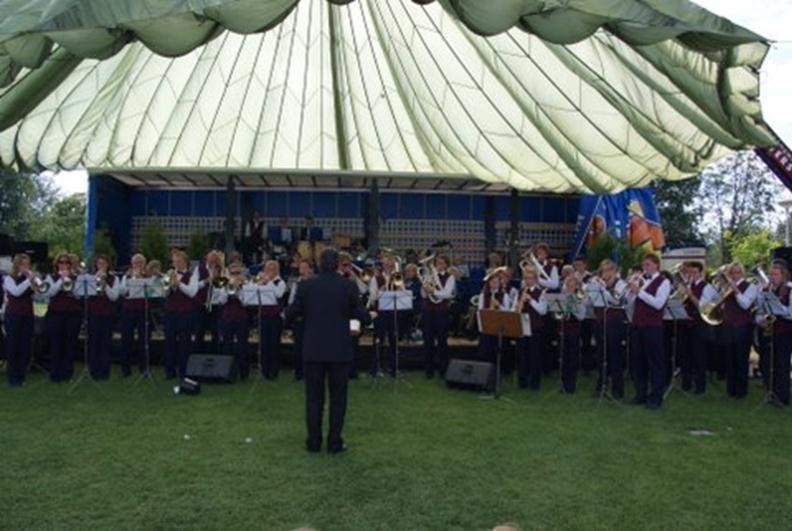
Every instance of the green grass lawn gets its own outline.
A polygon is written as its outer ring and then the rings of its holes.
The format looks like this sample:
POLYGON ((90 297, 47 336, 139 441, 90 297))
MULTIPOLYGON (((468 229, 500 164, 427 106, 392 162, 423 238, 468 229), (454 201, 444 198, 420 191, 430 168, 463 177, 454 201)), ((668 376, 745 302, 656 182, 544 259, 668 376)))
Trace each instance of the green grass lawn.
POLYGON ((557 382, 546 382, 543 391, 530 393, 505 385, 506 401, 480 400, 475 393, 446 389, 439 381, 426 381, 420 373, 410 373, 408 387, 372 389, 368 380, 353 381, 345 436, 351 450, 342 456, 307 455, 302 446, 304 436, 302 387, 285 374, 275 383, 205 386, 200 397, 174 396, 165 381, 137 386, 116 378, 101 385, 101 392, 87 381, 72 394, 36 374, 24 389, 0 388, 0 525, 4 528, 83 528, 291 529, 305 525, 324 530, 485 529, 509 521, 525 529, 787 529, 792 511, 792 420, 790 412, 767 406, 755 409, 762 397, 755 381, 748 399, 737 402, 722 397, 722 385, 713 385, 705 398, 674 393, 658 413, 633 406, 599 405, 591 396, 593 381, 586 378, 576 396, 553 394, 557 382), (687 433, 692 427, 713 430, 714 436, 696 437, 687 433))

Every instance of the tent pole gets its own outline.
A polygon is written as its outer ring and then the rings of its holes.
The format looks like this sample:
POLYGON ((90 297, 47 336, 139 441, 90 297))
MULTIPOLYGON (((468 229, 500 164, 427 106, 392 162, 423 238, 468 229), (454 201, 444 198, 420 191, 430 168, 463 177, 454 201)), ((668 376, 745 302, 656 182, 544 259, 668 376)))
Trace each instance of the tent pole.
POLYGON ((518 268, 520 245, 519 227, 520 213, 520 202, 519 191, 516 189, 512 189, 510 195, 510 220, 509 243, 509 263, 517 275, 518 268))
POLYGON ((496 251, 496 229, 495 222, 496 218, 495 209, 495 196, 485 196, 484 211, 485 258, 484 263, 487 264, 487 256, 496 251))
POLYGON ((235 178, 232 174, 227 177, 226 190, 226 202, 224 228, 225 250, 226 259, 228 259, 235 249, 234 240, 235 227, 236 209, 236 187, 235 178))
POLYGON ((380 225, 379 221, 380 203, 380 195, 378 183, 377 179, 372 179, 369 193, 368 204, 368 218, 367 222, 368 232, 367 236, 369 255, 375 257, 378 253, 380 245, 380 225))

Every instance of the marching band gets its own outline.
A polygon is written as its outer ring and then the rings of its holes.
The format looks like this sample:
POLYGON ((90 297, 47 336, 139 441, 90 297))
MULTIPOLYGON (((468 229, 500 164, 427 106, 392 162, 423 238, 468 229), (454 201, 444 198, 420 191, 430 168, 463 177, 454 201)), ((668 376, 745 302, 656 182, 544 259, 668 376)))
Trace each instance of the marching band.
MULTIPOLYGON (((658 256, 646 253, 639 267, 622 278, 619 265, 607 258, 592 272, 582 256, 563 268, 551 258, 549 245, 540 242, 523 253, 518 276, 496 256, 491 256, 481 292, 470 299, 472 320, 484 309, 520 314, 524 335, 504 345, 495 336, 479 333, 479 355, 489 361, 513 348, 518 387, 537 391, 548 369, 560 371, 562 393, 575 393, 579 371, 596 370, 596 394, 623 400, 627 375, 634 386, 633 403, 659 409, 677 373, 683 390, 699 394, 706 392, 711 344, 717 344, 725 367, 727 396, 739 399, 747 395, 750 352, 756 342, 764 384, 776 403, 789 404, 789 376, 792 347, 792 300, 788 264, 774 260, 768 273, 756 267, 748 278, 742 263, 727 264, 706 280, 702 262, 687 262, 663 272, 658 256)), ((124 273, 113 273, 106 258, 96 257, 88 274, 75 255, 60 253, 53 262, 52 273, 42 276, 33 272, 27 255, 14 256, 11 273, 3 278, 7 373, 10 386, 23 385, 31 356, 35 299, 48 299, 45 327, 51 362, 50 378, 55 382, 72 380, 80 330, 85 324, 87 357, 91 377, 98 380, 109 378, 114 322, 119 314, 121 373, 128 377, 135 366, 147 374, 153 315, 161 311, 165 339, 164 362, 166 378, 184 377, 191 352, 219 352, 235 358, 242 378, 249 377, 249 338, 253 313, 259 336, 258 362, 263 378, 278 378, 284 308, 294 301, 300 283, 314 275, 312 260, 296 257, 283 279, 278 261, 265 258, 258 274, 249 275, 239 256, 231 256, 227 266, 222 252, 211 251, 194 267, 183 250, 172 249, 169 270, 137 253, 124 273), (252 295, 243 297, 249 284, 258 287, 252 295)), ((374 347, 371 374, 377 376, 384 361, 389 374, 396 376, 399 339, 413 333, 422 340, 425 376, 444 374, 449 360, 448 340, 453 306, 459 305, 458 272, 447 256, 431 253, 408 264, 390 250, 377 262, 356 263, 351 255, 341 252, 338 273, 355 284, 362 301, 377 314, 373 328, 374 347), (406 297, 410 302, 404 309, 399 298, 406 297)), ((291 324, 297 353, 304 338, 300 321, 291 324)), ((300 361, 295 360, 295 379, 303 379, 300 361)))

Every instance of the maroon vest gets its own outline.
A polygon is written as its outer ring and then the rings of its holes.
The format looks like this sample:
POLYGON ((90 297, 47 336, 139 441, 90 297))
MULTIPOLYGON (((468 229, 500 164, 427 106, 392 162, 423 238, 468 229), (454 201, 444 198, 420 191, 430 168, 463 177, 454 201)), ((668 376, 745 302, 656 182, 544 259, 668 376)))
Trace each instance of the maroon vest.
MULTIPOLYGON (((165 301, 164 310, 173 313, 189 313, 193 311, 195 303, 193 299, 184 294, 178 286, 175 288, 171 289, 165 301)), ((179 275, 182 283, 187 284, 189 283, 192 275, 191 271, 188 270, 179 275)))
POLYGON ((229 296, 225 305, 223 305, 222 312, 220 320, 226 322, 247 322, 247 312, 245 307, 237 296, 229 296))
MULTIPOLYGON (((277 301, 275 305, 261 305, 261 315, 264 317, 276 317, 280 315, 283 310, 283 305, 282 307, 281 301, 277 301)), ((279 277, 272 282, 276 285, 279 285, 280 282, 284 282, 279 277)))
MULTIPOLYGON (((773 326, 773 335, 792 335, 792 321, 776 316, 773 326)), ((788 307, 790 299, 790 289, 787 285, 782 286, 775 292, 783 306, 788 307)))
MULTIPOLYGON (((746 310, 741 307, 737 301, 734 292, 726 298, 723 305, 724 313, 724 317, 723 324, 729 326, 743 326, 752 324, 752 315, 750 309, 746 310)), ((736 289, 741 293, 745 292, 750 285, 746 280, 741 280, 736 289)))
MULTIPOLYGON (((448 311, 449 305, 449 300, 444 300, 439 303, 433 303, 428 297, 423 299, 422 308, 423 311, 431 312, 448 311)), ((446 272, 438 274, 438 275, 441 286, 445 289, 445 287, 450 275, 446 272)))
MULTIPOLYGON (((530 324, 532 330, 541 330, 544 326, 544 316, 539 314, 527 300, 523 307, 522 312, 530 315, 530 324)), ((539 301, 543 290, 537 286, 535 286, 528 290, 529 297, 535 301, 539 301)))
MULTIPOLYGON (((122 305, 122 310, 125 311, 135 312, 136 311, 144 311, 145 309, 146 302, 144 298, 134 299, 124 298, 122 305)), ((127 276, 126 279, 131 279, 132 277, 127 276)))
MULTIPOLYGON (((7 301, 5 310, 7 315, 22 316, 28 316, 33 315, 33 302, 32 297, 33 293, 30 287, 19 296, 13 296, 7 293, 6 294, 7 301)), ((26 276, 18 276, 15 281, 18 286, 20 284, 26 280, 26 276)))
MULTIPOLYGON (((632 324, 633 328, 663 328, 663 316, 665 305, 661 309, 657 310, 638 298, 636 298, 635 303, 632 324)), ((661 275, 659 275, 645 287, 645 291, 651 295, 656 295, 660 286, 666 279, 661 275)), ((662 344, 657 347, 662 349, 662 344)))
POLYGON ((563 323, 559 325, 559 334, 561 334, 565 337, 570 336, 580 336, 581 321, 579 321, 577 317, 571 314, 566 314, 563 320, 563 323))
MULTIPOLYGON (((80 300, 75 297, 73 293, 66 293, 61 290, 54 296, 50 300, 48 306, 48 312, 57 313, 78 313, 82 311, 80 300)), ((61 277, 57 273, 51 276, 53 282, 57 282, 61 277)))
MULTIPOLYGON (((196 296, 192 299, 195 306, 201 309, 206 304, 209 292, 209 287, 208 282, 196 292, 196 296)), ((206 281, 209 277, 209 271, 205 264, 201 263, 198 267, 199 281, 206 281)))
MULTIPOLYGON (((685 309, 687 313, 691 318, 690 322, 695 325, 703 324, 703 320, 697 307, 691 299, 687 299, 684 304, 685 309)), ((705 280, 701 280, 697 283, 691 285, 691 291, 697 300, 701 299, 704 289, 707 284, 705 280)))
MULTIPOLYGON (((111 301, 106 294, 89 296, 88 303, 88 312, 93 315, 99 315, 104 316, 113 315, 115 311, 115 301, 111 301)), ((117 280, 113 276, 109 275, 107 278, 107 286, 109 287, 114 285, 117 280)))

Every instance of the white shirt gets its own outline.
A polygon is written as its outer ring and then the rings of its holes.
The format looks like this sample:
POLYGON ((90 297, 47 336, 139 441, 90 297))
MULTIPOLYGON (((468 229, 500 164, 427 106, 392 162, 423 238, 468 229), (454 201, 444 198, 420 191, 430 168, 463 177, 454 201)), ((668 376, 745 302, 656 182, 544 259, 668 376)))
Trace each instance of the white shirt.
MULTIPOLYGON (((449 274, 443 287, 434 291, 433 297, 442 301, 448 300, 452 299, 455 295, 455 277, 449 274)), ((425 290, 423 286, 421 288, 421 296, 426 299, 429 298, 429 294, 425 290)))
MULTIPOLYGON (((555 265, 553 265, 548 276, 550 277, 549 280, 544 279, 544 273, 537 272, 538 278, 538 284, 543 288, 554 290, 558 289, 560 286, 559 274, 558 269, 555 265)), ((546 262, 540 264, 543 268, 548 263, 546 262)))
POLYGON ((586 293, 590 295, 588 298, 594 308, 617 307, 623 304, 624 300, 618 300, 613 294, 614 292, 621 293, 626 293, 626 283, 622 278, 617 278, 610 290, 606 287, 604 283, 597 281, 590 281, 586 286, 586 293))
POLYGON ((6 293, 11 296, 18 297, 24 294, 27 289, 31 288, 30 278, 25 278, 22 283, 17 284, 15 279, 8 275, 3 278, 3 288, 6 293))
POLYGON ((274 279, 270 281, 263 285, 264 289, 271 290, 276 301, 281 299, 285 293, 287 285, 279 276, 274 279))
POLYGON ((178 272, 180 280, 178 285, 178 289, 185 295, 191 298, 195 297, 200 288, 198 273, 197 267, 190 276, 189 282, 185 284, 181 279, 186 272, 186 271, 178 272))
MULTIPOLYGON (((766 294, 765 291, 757 294, 757 310, 755 318, 755 322, 761 325, 768 312, 763 299, 766 294)), ((789 303, 783 307, 785 311, 782 315, 776 315, 777 318, 783 319, 788 321, 792 321, 792 295, 789 298, 789 303)), ((787 283, 786 285, 788 289, 792 289, 792 283, 787 283)))
POLYGON ((699 285, 705 283, 699 298, 699 302, 698 306, 700 310, 704 305, 710 303, 717 302, 719 296, 718 292, 712 285, 708 283, 703 279, 699 279, 691 283, 691 288, 699 285))
POLYGON ((108 281, 104 289, 104 293, 107 298, 111 301, 117 301, 120 295, 121 291, 121 280, 116 277, 110 278, 109 276, 107 279, 108 281))
POLYGON ((628 295, 628 303, 634 305, 635 301, 639 299, 656 310, 661 310, 667 302, 671 289, 670 282, 664 278, 658 287, 655 295, 651 295, 647 290, 648 286, 660 275, 656 272, 647 279, 645 277, 643 285, 637 295, 630 293, 628 295))
MULTIPOLYGON (((753 305, 759 293, 759 288, 754 284, 752 283, 748 285, 745 291, 741 293, 738 289, 735 288, 734 295, 736 301, 743 310, 749 310, 753 305)), ((733 283, 738 286, 744 280, 741 278, 733 283)))
MULTIPOLYGON (((525 301, 540 315, 546 315, 548 310, 548 304, 544 292, 542 292, 537 300, 533 298, 530 294, 525 301)), ((518 311, 519 300, 521 296, 521 291, 517 297, 514 301, 513 307, 513 311, 518 311)))

